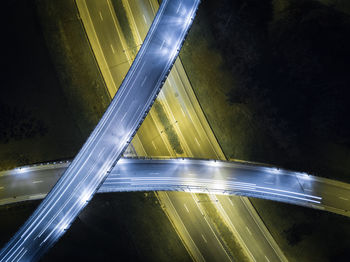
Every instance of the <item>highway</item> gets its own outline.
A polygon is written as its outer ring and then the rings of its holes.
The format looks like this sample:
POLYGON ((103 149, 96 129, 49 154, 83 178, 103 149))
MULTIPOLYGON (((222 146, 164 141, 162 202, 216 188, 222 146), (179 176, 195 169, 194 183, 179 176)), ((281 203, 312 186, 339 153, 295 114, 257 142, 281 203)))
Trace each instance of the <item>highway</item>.
POLYGON ((205 216, 203 211, 198 203, 195 199, 193 194, 183 193, 169 192, 165 195, 168 196, 169 200, 176 210, 184 224, 192 240, 193 240, 199 250, 205 261, 233 261, 234 259, 225 249, 224 245, 221 240, 218 236, 219 235, 214 226, 209 219, 205 216), (205 223, 200 222, 203 219, 205 223), (186 226, 187 225, 192 225, 190 226, 186 226))
MULTIPOLYGON (((247 195, 304 206, 317 209, 322 209, 344 215, 350 216, 346 211, 350 209, 350 184, 317 177, 292 171, 263 166, 222 161, 193 159, 152 159, 122 158, 109 174, 98 192, 154 191, 154 190, 187 192, 192 193, 205 193, 225 195, 247 195), (336 211, 341 209, 343 212, 336 211)), ((69 165, 69 161, 26 167, 0 172, 0 182, 2 186, 0 192, 0 204, 6 204, 23 200, 34 199, 36 195, 40 200, 50 189, 69 165)), ((227 198, 224 202, 229 211, 232 205, 227 198)))
POLYGON ((36 210, 16 234, 0 252, 1 261, 21 261, 36 260, 54 244, 64 233, 79 213, 85 206, 102 183, 132 139, 150 109, 172 66, 179 51, 196 12, 199 1, 184 0, 170 1, 165 0, 160 7, 147 36, 132 65, 110 105, 90 136, 78 154, 52 189, 36 210), (173 18, 178 22, 171 22, 173 18))
MULTIPOLYGON (((157 156, 217 158, 224 161, 225 157, 205 117, 194 93, 186 73, 179 58, 178 58, 168 78, 157 99, 162 106, 180 142, 184 154, 180 154, 173 149, 164 131, 167 127, 162 124, 153 107, 132 142, 138 156, 157 156)), ((108 89, 112 97, 127 71, 129 66, 132 62, 135 52, 143 41, 158 7, 158 2, 154 0, 145 1, 141 0, 120 1, 119 7, 113 7, 113 3, 118 1, 108 0, 99 1, 91 0, 76 0, 80 15, 96 58, 107 84, 108 89), (128 21, 128 25, 122 24, 121 12, 126 14, 128 21), (130 30, 133 36, 130 37, 130 30), (119 10, 118 14, 114 13, 119 10)), ((171 202, 186 201, 193 201, 192 195, 175 193, 169 194, 165 193, 159 194, 159 199, 168 215, 175 225, 184 225, 187 229, 200 224, 207 234, 220 239, 219 235, 212 232, 205 219, 198 219, 195 224, 190 220, 181 221, 182 217, 177 215, 181 211, 167 212, 173 209, 171 202)), ((268 257, 276 257, 276 249, 280 254, 281 260, 285 260, 282 253, 275 242, 272 246, 264 242, 250 241, 244 244, 245 239, 243 235, 241 245, 247 250, 260 246, 268 257)), ((201 260, 203 256, 197 250, 196 243, 192 243, 188 234, 188 238, 181 236, 188 248, 191 253, 199 254, 194 259, 201 260)), ((239 216, 244 217, 250 217, 249 209, 241 209, 239 216)), ((261 259, 252 252, 251 259, 261 259)), ((241 198, 233 198, 232 202, 241 202, 241 198)), ((234 225, 236 221, 234 216, 229 216, 234 225)), ((259 232, 259 227, 255 224, 255 231, 259 232)), ((225 253, 222 248, 215 251, 225 253)), ((208 247, 213 249, 218 245, 212 245, 208 247)), ((257 216, 257 220, 262 221, 257 216)))

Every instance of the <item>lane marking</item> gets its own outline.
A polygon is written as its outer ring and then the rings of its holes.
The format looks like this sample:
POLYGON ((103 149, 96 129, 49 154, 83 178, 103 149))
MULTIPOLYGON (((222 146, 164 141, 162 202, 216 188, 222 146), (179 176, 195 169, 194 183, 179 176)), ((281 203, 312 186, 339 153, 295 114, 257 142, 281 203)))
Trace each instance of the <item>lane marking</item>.
POLYGON ((348 201, 349 199, 342 197, 337 197, 340 199, 345 200, 343 201, 348 201))
POLYGON ((152 144, 155 149, 157 149, 156 145, 155 144, 153 140, 152 143, 152 144))
POLYGON ((231 205, 232 206, 234 206, 232 200, 229 198, 228 198, 231 205))
POLYGON ((204 216, 204 214, 199 204, 199 200, 195 194, 191 192, 191 195, 194 201, 197 206, 197 207, 199 210, 202 216, 204 216))
POLYGON ((205 242, 206 244, 207 242, 207 241, 203 234, 201 234, 202 237, 205 242))
POLYGON ((103 21, 103 17, 101 11, 99 11, 99 15, 102 22, 103 21))
POLYGON ((181 110, 184 117, 186 117, 186 116, 181 106, 181 110))
POLYGON ((165 42, 165 41, 164 39, 159 49, 161 50, 162 49, 165 42))
POLYGON ((252 235, 252 234, 248 227, 246 225, 246 228, 250 235, 252 235))
POLYGON ((113 54, 115 54, 115 51, 112 44, 110 44, 110 46, 112 50, 113 54))
POLYGON ((124 120, 128 112, 126 112, 123 116, 121 120, 122 122, 124 120))
POLYGON ((146 75, 143 80, 141 84, 141 88, 143 86, 145 82, 148 77, 147 75, 146 75))
POLYGON ((19 262, 23 256, 27 253, 27 251, 26 249, 18 259, 19 262))
POLYGON ((268 262, 270 262, 270 261, 267 257, 266 255, 265 258, 268 262))
POLYGON ((189 211, 185 203, 184 206, 187 212, 189 213, 189 211))
POLYGON ((195 136, 195 140, 198 145, 199 147, 200 145, 200 144, 195 136))
POLYGON ((181 7, 182 4, 181 1, 177 9, 176 14, 178 13, 181 7))
POLYGON ((145 15, 143 15, 144 22, 147 24, 147 21, 145 15))
POLYGON ((41 180, 37 180, 39 181, 32 181, 33 184, 42 183, 44 181, 41 180))

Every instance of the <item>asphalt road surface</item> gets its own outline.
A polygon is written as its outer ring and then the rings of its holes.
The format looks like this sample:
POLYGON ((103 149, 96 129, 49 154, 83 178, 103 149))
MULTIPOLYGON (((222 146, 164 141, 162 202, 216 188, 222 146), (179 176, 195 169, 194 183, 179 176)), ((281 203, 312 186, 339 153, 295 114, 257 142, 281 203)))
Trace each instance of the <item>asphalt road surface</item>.
MULTIPOLYGON (((157 190, 180 191, 194 193, 207 193, 241 195, 251 195, 255 197, 290 203, 318 209, 324 209, 345 215, 350 216, 346 211, 350 209, 350 185, 346 183, 320 178, 303 173, 263 166, 211 160, 181 159, 158 159, 150 160, 144 159, 122 158, 109 174, 98 192, 152 191, 157 190), (335 212, 335 210, 343 210, 343 212, 335 212)), ((0 172, 0 204, 6 204, 36 198, 42 198, 56 182, 69 165, 69 161, 18 168, 12 170, 0 172)), ((231 210, 231 204, 228 197, 225 201, 221 196, 219 201, 225 203, 226 209, 231 210)))

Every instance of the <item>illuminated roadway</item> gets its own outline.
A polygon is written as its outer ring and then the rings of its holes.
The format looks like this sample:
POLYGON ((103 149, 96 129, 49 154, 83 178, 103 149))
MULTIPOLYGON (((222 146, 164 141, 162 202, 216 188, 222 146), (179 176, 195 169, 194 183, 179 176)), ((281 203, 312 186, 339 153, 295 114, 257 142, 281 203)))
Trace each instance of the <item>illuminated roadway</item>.
MULTIPOLYGON (((112 98, 132 62, 135 53, 143 41, 158 8, 158 0, 120 0, 118 8, 119 13, 115 13, 115 8, 110 0, 76 0, 80 18, 84 26, 92 48, 112 98), (129 25, 122 24, 121 13, 127 16, 129 25)), ((184 153, 180 154, 173 150, 164 131, 165 128, 157 116, 157 112, 152 108, 132 142, 138 156, 159 156, 209 158, 226 159, 205 117, 194 93, 186 73, 179 58, 178 58, 157 99, 162 104, 170 122, 176 133, 184 153)), ((196 205, 195 194, 189 194, 178 192, 159 192, 157 195, 163 209, 171 221, 191 256, 197 261, 212 260, 212 254, 216 255, 217 260, 224 261, 232 260, 226 252, 219 232, 213 232, 209 223, 203 216, 196 217, 196 221, 190 217, 200 213, 200 205, 196 205), (207 241, 203 240, 202 233, 207 241)), ((233 197, 229 201, 223 197, 218 202, 223 205, 220 214, 225 216, 229 219, 230 229, 238 240, 240 245, 248 254, 252 260, 257 260, 286 261, 283 254, 255 211, 251 213, 252 205, 243 198, 233 197), (247 227, 254 236, 247 234, 247 227)))
MULTIPOLYGON (((246 195, 300 205, 318 209, 325 209, 329 211, 349 216, 350 204, 350 185, 345 183, 316 177, 301 173, 270 167, 211 160, 181 159, 144 159, 122 158, 112 170, 98 192, 152 191, 159 190, 223 194, 246 195)), ((0 184, 3 185, 0 191, 0 204, 5 204, 32 199, 42 199, 69 165, 69 161, 60 163, 19 168, 0 173, 0 184)))
POLYGON ((36 210, 0 253, 0 261, 20 261, 37 260, 45 252, 59 239, 95 193, 130 142, 145 117, 165 80, 177 56, 195 14, 199 1, 193 0, 174 0, 170 1, 164 0, 161 5, 144 42, 127 75, 112 102, 80 151, 62 176, 36 210))

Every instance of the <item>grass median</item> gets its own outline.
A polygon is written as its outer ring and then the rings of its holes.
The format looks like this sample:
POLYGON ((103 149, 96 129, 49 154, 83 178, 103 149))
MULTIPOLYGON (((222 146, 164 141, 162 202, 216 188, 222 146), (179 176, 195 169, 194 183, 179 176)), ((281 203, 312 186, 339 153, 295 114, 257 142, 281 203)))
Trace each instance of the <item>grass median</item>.
POLYGON ((225 222, 220 213, 212 201, 207 194, 197 194, 201 206, 204 208, 205 212, 208 216, 208 218, 215 227, 217 232, 219 233, 223 241, 225 246, 228 247, 229 251, 236 261, 250 261, 245 252, 242 248, 234 233, 230 229, 228 225, 225 222))

